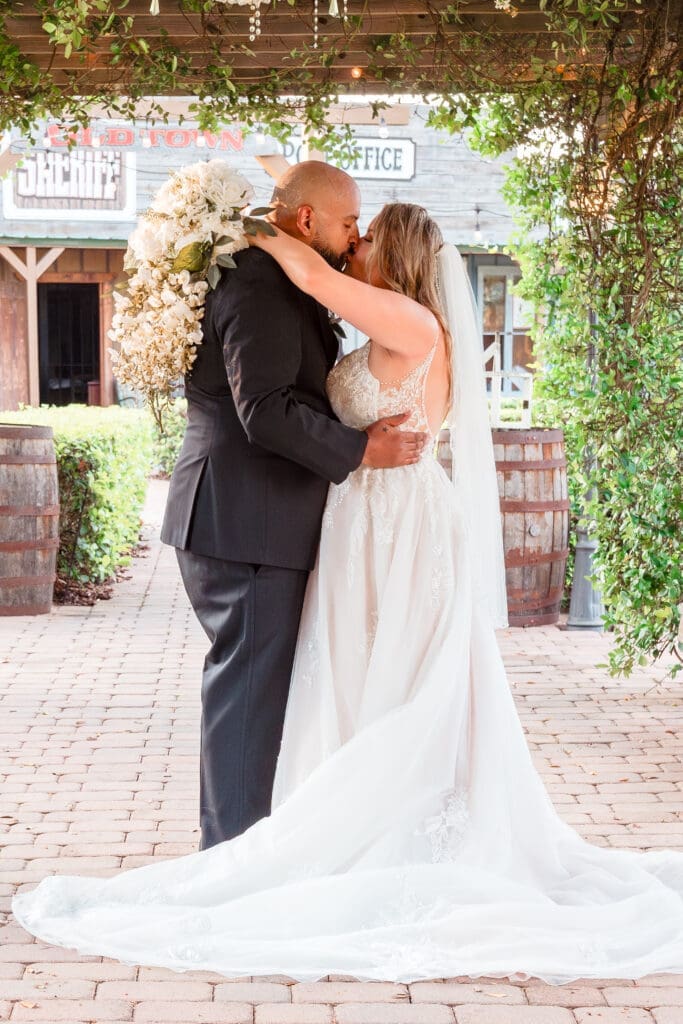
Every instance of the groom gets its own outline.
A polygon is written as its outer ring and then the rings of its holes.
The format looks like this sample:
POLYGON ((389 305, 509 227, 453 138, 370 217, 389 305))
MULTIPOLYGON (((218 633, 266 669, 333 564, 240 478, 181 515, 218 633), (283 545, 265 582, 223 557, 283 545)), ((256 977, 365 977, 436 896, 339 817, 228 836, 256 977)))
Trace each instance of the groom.
MULTIPOLYGON (((325 380, 338 355, 338 339, 330 325, 327 310, 289 281, 272 257, 255 247, 236 254, 237 269, 224 271, 217 289, 208 295, 203 322, 203 340, 185 386, 189 423, 171 483, 161 540, 175 547, 186 592, 211 645, 203 669, 200 762, 200 850, 239 834, 270 812, 272 788, 307 577, 315 561, 328 482, 339 483, 362 463, 373 468, 401 466, 412 460, 426 442, 424 435, 396 430, 404 416, 381 420, 362 432, 344 426, 334 416, 325 393, 325 380)), ((273 190, 274 220, 280 228, 318 250, 331 265, 340 268, 358 240, 359 192, 354 180, 339 169, 312 160, 289 168, 273 190)))

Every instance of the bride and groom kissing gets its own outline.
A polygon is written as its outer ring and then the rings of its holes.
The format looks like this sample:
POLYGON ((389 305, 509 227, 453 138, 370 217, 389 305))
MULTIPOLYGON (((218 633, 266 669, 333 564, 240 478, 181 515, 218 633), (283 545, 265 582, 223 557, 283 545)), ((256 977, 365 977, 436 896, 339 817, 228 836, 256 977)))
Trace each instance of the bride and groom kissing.
POLYGON ((46 941, 136 964, 215 971, 228 977, 282 974, 305 982, 335 975, 400 982, 457 976, 536 977, 556 984, 589 977, 636 978, 654 971, 683 971, 683 854, 672 850, 640 852, 592 846, 559 817, 532 762, 496 641, 495 627, 507 624, 501 520, 475 304, 461 258, 423 208, 397 202, 384 207, 359 238, 359 189, 341 170, 314 161, 288 169, 273 195, 275 234, 257 234, 206 300, 202 343, 186 386, 189 425, 171 483, 162 539, 175 547, 186 591, 210 642, 202 677, 199 852, 102 877, 52 876, 14 898, 11 909, 22 926, 46 941), (340 360, 329 309, 360 329, 371 340, 340 360), (432 442, 447 417, 450 425, 453 479, 437 463, 432 442))
MULTIPOLYGON (((328 310, 312 295, 300 290, 268 252, 255 246, 237 255, 237 271, 226 272, 206 303, 203 343, 186 386, 188 424, 183 447, 172 479, 161 539, 175 546, 185 588, 211 644, 203 672, 200 789, 201 849, 233 837, 269 813, 306 582, 315 563, 328 484, 340 484, 361 465, 376 468, 409 465, 417 459, 428 440, 424 431, 398 430, 402 417, 386 417, 359 430, 344 424, 333 414, 325 381, 337 358, 339 339, 330 324, 328 310)), ((371 237, 359 238, 360 193, 356 184, 346 173, 316 160, 292 166, 276 186, 273 197, 274 223, 299 243, 293 251, 306 245, 338 271, 348 261, 350 272, 359 277, 371 237)), ((407 352, 386 352, 393 378, 431 346, 436 327, 426 316, 426 327, 404 343, 407 352)))

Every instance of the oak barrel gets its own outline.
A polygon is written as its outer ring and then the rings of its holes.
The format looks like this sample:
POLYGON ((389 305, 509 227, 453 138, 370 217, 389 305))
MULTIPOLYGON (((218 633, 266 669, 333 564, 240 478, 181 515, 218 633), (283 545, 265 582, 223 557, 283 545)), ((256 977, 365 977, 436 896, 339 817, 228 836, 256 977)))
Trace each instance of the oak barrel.
MULTIPOLYGON (((558 621, 563 591, 568 551, 569 513, 564 436, 561 429, 495 428, 492 432, 499 493, 505 554, 508 613, 510 626, 528 626, 554 623, 558 621)), ((451 466, 450 438, 447 428, 441 431, 438 441, 438 460, 450 476, 451 466)))
POLYGON ((51 610, 59 535, 59 507, 57 471, 52 427, 0 423, 0 615, 33 615, 47 613, 51 610))
POLYGON ((564 586, 568 547, 570 501, 568 497, 564 436, 562 430, 545 428, 533 429, 494 429, 492 433, 503 524, 509 620, 511 626, 531 626, 558 622, 564 586))

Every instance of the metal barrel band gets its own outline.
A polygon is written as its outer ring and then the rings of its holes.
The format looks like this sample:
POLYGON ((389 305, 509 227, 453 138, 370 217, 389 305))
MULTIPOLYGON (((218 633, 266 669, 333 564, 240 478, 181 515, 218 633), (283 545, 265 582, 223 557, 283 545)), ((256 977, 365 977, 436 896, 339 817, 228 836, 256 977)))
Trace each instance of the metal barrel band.
POLYGON ((524 512, 545 511, 565 511, 571 508, 569 499, 560 499, 544 501, 528 501, 524 499, 500 499, 500 505, 501 511, 524 513, 524 512))
POLYGON ((54 517, 59 515, 60 509, 60 505, 30 506, 21 506, 5 505, 0 507, 0 515, 9 516, 54 517))
POLYGON ((3 589, 12 588, 16 588, 36 585, 34 584, 49 585, 54 584, 56 577, 53 573, 49 575, 41 575, 18 577, 0 577, 0 593, 3 589))
POLYGON ((505 560, 505 564, 506 568, 515 568, 547 563, 557 561, 561 561, 567 558, 569 549, 567 548, 555 551, 551 551, 516 554, 506 553, 505 560))
POLYGON ((7 552, 18 552, 36 550, 47 550, 58 549, 59 545, 59 538, 47 538, 43 539, 24 541, 10 541, 0 542, 0 551, 7 552))
POLYGON ((524 471, 541 470, 559 468, 566 468, 567 464, 565 457, 556 459, 534 460, 533 459, 518 461, 496 460, 495 464, 498 471, 524 471))
POLYGON ((48 455, 35 455, 17 456, 6 454, 0 455, 0 465, 56 465, 56 461, 54 454, 48 455))

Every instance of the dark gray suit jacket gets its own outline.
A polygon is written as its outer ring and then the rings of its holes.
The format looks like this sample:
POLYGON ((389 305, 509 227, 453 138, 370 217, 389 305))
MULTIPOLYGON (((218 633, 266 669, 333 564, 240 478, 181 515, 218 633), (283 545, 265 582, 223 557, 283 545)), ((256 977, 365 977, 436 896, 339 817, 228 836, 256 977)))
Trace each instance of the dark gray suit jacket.
POLYGON ((210 557, 310 570, 315 561, 328 482, 340 483, 361 462, 367 442, 366 434, 342 425, 334 416, 326 396, 325 380, 338 355, 338 340, 321 305, 295 287, 273 259, 261 250, 249 249, 236 254, 237 270, 224 270, 218 288, 207 296, 203 326, 204 338, 184 387, 188 402, 188 425, 179 458, 173 473, 161 537, 164 543, 210 557))

